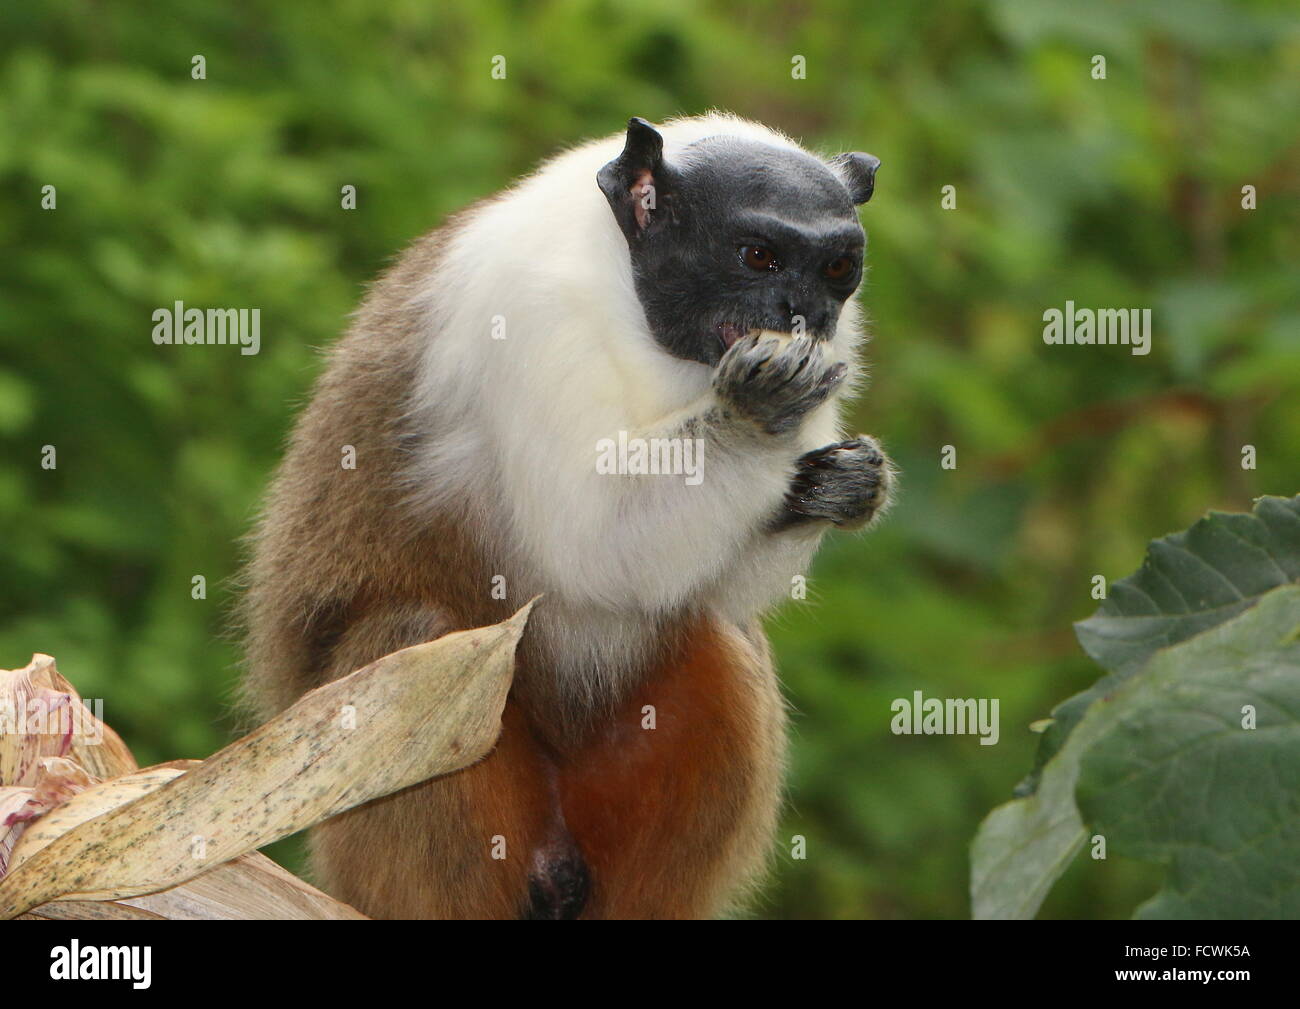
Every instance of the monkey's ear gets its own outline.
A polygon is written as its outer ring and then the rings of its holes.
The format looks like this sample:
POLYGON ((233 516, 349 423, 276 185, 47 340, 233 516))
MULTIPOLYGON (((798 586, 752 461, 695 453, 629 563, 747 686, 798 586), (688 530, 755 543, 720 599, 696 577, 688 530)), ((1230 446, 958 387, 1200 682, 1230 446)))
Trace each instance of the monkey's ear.
POLYGON ((635 116, 629 120, 624 148, 619 157, 605 165, 597 174, 597 183, 608 201, 621 230, 630 241, 639 235, 655 216, 670 173, 662 161, 663 141, 659 132, 644 119, 635 116))
POLYGON ((873 194, 875 173, 881 163, 879 159, 869 154, 858 152, 838 154, 830 160, 831 167, 836 170, 849 192, 854 203, 859 205, 868 202, 873 194))

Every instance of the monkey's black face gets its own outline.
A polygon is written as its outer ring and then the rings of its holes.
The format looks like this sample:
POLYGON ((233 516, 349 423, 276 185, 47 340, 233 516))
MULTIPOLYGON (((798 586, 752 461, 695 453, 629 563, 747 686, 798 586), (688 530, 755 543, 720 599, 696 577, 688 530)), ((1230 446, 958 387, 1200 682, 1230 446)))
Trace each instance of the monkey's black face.
POLYGON ((655 339, 674 356, 714 366, 734 341, 752 330, 805 333, 818 340, 833 336, 843 305, 860 284, 865 239, 854 204, 870 196, 877 160, 866 155, 845 155, 837 163, 848 183, 823 162, 800 152, 730 137, 708 138, 689 147, 678 164, 666 165, 659 156, 636 163, 637 145, 653 128, 634 119, 624 156, 601 172, 600 182, 627 237, 637 293, 655 339))

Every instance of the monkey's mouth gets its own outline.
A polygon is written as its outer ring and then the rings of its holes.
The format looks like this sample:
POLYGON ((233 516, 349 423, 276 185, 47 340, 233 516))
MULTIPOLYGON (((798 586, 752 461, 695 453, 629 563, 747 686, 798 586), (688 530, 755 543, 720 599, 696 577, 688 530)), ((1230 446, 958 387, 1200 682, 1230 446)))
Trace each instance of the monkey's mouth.
POLYGON ((748 328, 731 323, 721 323, 716 327, 717 334, 723 346, 724 350, 728 349, 749 332, 748 328))

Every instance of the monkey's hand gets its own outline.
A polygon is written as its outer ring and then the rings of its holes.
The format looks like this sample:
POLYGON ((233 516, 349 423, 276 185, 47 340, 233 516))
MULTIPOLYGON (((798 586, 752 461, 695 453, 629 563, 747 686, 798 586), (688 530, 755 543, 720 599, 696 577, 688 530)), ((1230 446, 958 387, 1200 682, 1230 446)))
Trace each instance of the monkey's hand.
POLYGON ((775 435, 793 430, 808 413, 824 402, 844 382, 848 365, 827 361, 822 343, 808 338, 796 338, 785 344, 775 337, 750 334, 736 341, 721 359, 713 379, 714 391, 724 411, 755 425, 768 434, 775 435))
POLYGON ((798 459, 796 473, 786 494, 781 510, 771 526, 775 532, 812 521, 829 521, 842 528, 857 529, 869 523, 887 505, 892 483, 891 464, 874 438, 864 435, 808 452, 798 459))

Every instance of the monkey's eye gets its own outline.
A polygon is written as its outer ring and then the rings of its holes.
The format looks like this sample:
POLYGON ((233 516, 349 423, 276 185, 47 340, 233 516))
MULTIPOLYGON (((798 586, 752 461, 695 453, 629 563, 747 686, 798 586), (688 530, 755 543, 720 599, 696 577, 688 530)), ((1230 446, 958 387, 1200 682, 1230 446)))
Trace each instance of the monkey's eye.
POLYGON ((844 280, 853 273, 855 266, 853 257, 841 255, 835 258, 828 263, 824 269, 825 276, 833 280, 844 280))
POLYGON ((743 263, 751 269, 758 271, 774 271, 780 268, 773 252, 765 246, 745 246, 740 249, 740 256, 743 263))

